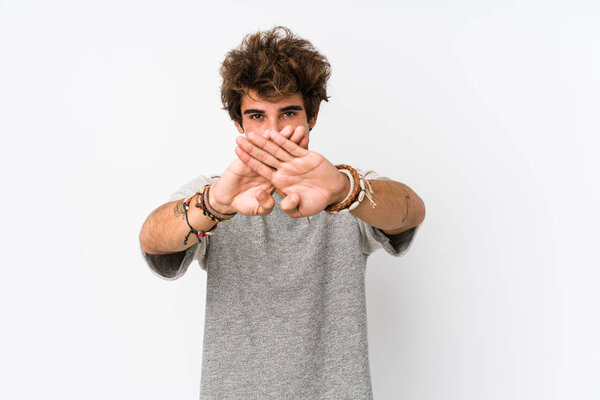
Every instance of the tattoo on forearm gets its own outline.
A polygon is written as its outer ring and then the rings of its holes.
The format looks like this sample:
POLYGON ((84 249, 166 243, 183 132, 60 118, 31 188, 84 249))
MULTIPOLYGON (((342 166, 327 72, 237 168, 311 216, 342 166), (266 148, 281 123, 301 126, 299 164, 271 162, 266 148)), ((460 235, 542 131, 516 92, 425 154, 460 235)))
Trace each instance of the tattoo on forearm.
POLYGON ((402 223, 404 223, 407 219, 409 211, 410 197, 409 193, 406 190, 402 189, 406 194, 405 198, 406 208, 405 215, 403 216, 402 223))
POLYGON ((182 201, 178 201, 175 203, 174 212, 175 217, 180 217, 183 219, 185 219, 185 211, 183 207, 183 203, 182 201))

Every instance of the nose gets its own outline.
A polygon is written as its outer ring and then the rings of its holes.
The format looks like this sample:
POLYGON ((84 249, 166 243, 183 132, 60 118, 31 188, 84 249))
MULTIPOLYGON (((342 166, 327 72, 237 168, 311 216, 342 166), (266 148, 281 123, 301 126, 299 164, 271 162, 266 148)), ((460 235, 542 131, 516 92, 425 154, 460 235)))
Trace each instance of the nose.
POLYGON ((267 123, 263 125, 264 129, 266 129, 261 132, 262 137, 268 138, 267 130, 271 130, 280 133, 282 130, 286 125, 279 120, 278 119, 272 120, 274 119, 269 119, 267 123))
POLYGON ((278 118, 274 119, 269 120, 268 129, 273 130, 277 130, 275 131, 280 132, 283 128, 284 126, 278 118))

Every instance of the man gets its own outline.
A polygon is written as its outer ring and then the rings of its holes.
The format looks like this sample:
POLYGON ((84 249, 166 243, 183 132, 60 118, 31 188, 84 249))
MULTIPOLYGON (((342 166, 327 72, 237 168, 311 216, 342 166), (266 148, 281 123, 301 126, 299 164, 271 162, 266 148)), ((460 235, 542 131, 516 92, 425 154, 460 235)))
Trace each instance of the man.
MULTIPOLYGON (((401 256, 408 250, 426 214, 423 202, 408 186, 389 179, 362 173, 349 166, 335 166, 319 153, 308 150, 309 133, 316 125, 320 101, 327 100, 326 84, 330 71, 328 62, 308 41, 298 38, 284 27, 247 36, 239 47, 228 53, 221 67, 223 103, 241 134, 237 139, 236 158, 219 178, 200 176, 182 187, 147 218, 140 233, 140 243, 145 259, 154 272, 166 279, 178 279, 195 258, 207 273, 206 306, 200 399, 372 399, 368 354, 364 272, 368 255, 382 247, 391 254, 401 256)), ((203 141, 210 150, 210 136, 203 141)))

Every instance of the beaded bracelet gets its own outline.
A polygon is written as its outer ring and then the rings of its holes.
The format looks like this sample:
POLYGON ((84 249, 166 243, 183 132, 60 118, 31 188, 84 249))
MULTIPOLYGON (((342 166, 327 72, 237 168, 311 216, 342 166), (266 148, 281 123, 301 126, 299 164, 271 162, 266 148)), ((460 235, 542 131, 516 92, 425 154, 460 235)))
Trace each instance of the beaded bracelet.
POLYGON ((224 221, 218 217, 211 214, 207 208, 205 204, 204 196, 205 190, 206 190, 208 185, 205 185, 202 191, 195 194, 196 200, 195 207, 199 209, 203 215, 209 218, 213 221, 218 223, 224 221))
POLYGON ((233 218, 237 213, 237 212, 230 214, 223 214, 218 212, 211 207, 208 200, 209 196, 209 191, 212 184, 206 184, 203 188, 201 193, 197 193, 196 206, 197 208, 201 208, 204 215, 210 217, 210 218, 219 222, 229 220, 233 218))
MULTIPOLYGON (((189 237, 193 232, 197 238, 199 243, 201 243, 201 237, 208 236, 212 235, 218 226, 218 221, 213 227, 213 228, 208 231, 197 231, 193 228, 189 222, 188 217, 188 211, 190 207, 189 205, 193 197, 197 196, 198 192, 184 199, 183 206, 185 212, 185 216, 186 222, 190 228, 190 232, 186 236, 184 240, 184 245, 186 245, 189 237)), ((217 220, 210 218, 214 221, 217 220)))

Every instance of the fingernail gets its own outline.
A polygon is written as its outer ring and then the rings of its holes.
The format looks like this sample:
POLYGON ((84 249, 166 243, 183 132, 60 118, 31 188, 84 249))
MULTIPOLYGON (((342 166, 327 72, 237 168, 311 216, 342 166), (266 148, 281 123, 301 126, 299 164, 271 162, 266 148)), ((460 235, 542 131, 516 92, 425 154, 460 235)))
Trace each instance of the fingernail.
POLYGON ((258 200, 261 201, 265 198, 266 194, 263 190, 262 192, 260 192, 258 196, 258 200))

